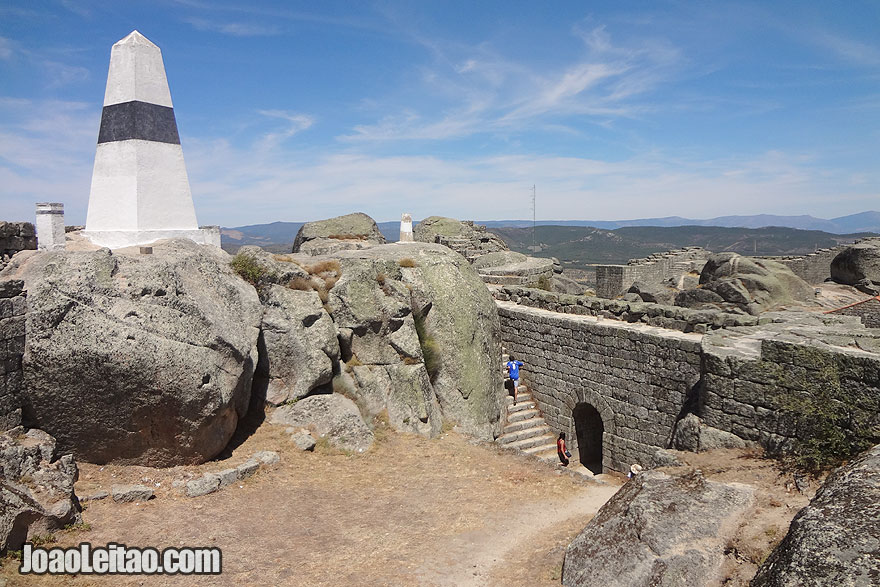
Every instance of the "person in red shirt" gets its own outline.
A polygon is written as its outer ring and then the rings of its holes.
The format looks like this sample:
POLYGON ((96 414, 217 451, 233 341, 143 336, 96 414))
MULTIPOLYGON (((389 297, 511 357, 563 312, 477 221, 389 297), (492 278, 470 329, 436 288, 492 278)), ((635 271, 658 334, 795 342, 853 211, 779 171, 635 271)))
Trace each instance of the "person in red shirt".
POLYGON ((569 459, 571 455, 566 446, 565 437, 566 436, 564 432, 561 432, 557 440, 557 450, 558 456, 563 466, 567 466, 569 463, 569 459))

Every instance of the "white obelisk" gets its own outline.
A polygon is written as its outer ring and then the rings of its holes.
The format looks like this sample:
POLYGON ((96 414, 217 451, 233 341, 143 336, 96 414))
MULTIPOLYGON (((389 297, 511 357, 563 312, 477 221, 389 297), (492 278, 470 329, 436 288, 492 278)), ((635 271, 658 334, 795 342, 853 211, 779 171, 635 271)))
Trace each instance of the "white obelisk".
POLYGON ((112 248, 147 244, 163 238, 188 238, 198 243, 220 245, 218 227, 199 229, 196 217, 163 61, 160 49, 136 30, 112 46, 109 71, 93 172, 86 225, 84 233, 95 244, 112 248))

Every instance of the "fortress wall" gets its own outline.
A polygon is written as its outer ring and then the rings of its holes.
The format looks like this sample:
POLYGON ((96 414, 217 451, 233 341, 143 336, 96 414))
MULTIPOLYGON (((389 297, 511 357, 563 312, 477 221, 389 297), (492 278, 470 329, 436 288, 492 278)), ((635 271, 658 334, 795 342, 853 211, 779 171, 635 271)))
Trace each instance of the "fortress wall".
POLYGON ((603 469, 625 472, 633 462, 649 467, 662 465, 669 455, 660 450, 670 447, 676 421, 691 411, 702 419, 703 424, 754 442, 772 453, 789 451, 794 440, 810 440, 809 417, 791 412, 795 409, 822 410, 830 404, 846 412, 844 426, 880 427, 880 359, 877 354, 862 351, 851 345, 836 347, 842 339, 862 341, 855 346, 878 348, 880 334, 843 317, 833 324, 822 318, 807 323, 793 322, 714 330, 704 335, 592 317, 561 313, 497 300, 504 347, 524 363, 522 374, 553 433, 566 432, 572 446, 577 442, 573 412, 577 403, 588 403, 598 410, 603 422, 603 469))
POLYGON ((0 221, 0 269, 2 269, 13 255, 22 250, 37 250, 37 242, 34 225, 29 222, 12 222, 0 221))
POLYGON ((759 353, 749 357, 733 354, 715 352, 710 335, 704 339, 703 382, 697 413, 706 425, 730 432, 746 440, 754 441, 772 453, 785 452, 795 439, 810 440, 811 434, 807 419, 798 417, 784 408, 806 403, 813 410, 832 405, 838 406, 848 414, 845 425, 880 425, 880 360, 865 353, 853 353, 771 339, 759 340, 759 353))
POLYGON ((880 296, 872 297, 860 302, 828 312, 830 314, 850 316, 855 316, 860 318, 863 325, 868 328, 880 328, 880 296))
POLYGON ((623 300, 614 300, 598 297, 563 294, 532 288, 509 286, 505 286, 491 290, 496 300, 513 302, 517 304, 567 314, 598 316, 630 323, 639 323, 686 332, 703 332, 724 327, 757 325, 758 318, 750 315, 734 314, 716 310, 695 310, 682 307, 643 302, 630 302, 623 300))
POLYGON ((765 256, 756 258, 766 259, 779 262, 787 266, 797 275, 811 284, 820 284, 831 277, 830 269, 831 263, 835 257, 853 244, 877 239, 877 237, 870 237, 857 240, 850 244, 842 244, 831 248, 821 249, 809 254, 800 256, 765 256))
POLYGON ((597 295, 604 298, 613 298, 624 293, 636 281, 653 285, 660 285, 668 279, 692 271, 700 272, 711 252, 699 247, 688 247, 681 249, 653 254, 645 258, 631 260, 625 265, 596 265, 597 295))
POLYGON ((566 315, 499 302, 503 344, 511 354, 524 361, 523 376, 548 424, 556 432, 565 431, 570 445, 577 449, 577 435, 571 414, 578 403, 587 402, 598 410, 603 420, 603 470, 627 471, 632 462, 655 467, 664 462, 656 450, 668 447, 674 426, 687 399, 700 379, 700 336, 645 326, 583 316, 566 315))
POLYGON ((22 383, 22 358, 25 347, 25 324, 27 308, 26 294, 23 281, 19 280, 0 281, 0 432, 21 424, 20 395, 22 383))

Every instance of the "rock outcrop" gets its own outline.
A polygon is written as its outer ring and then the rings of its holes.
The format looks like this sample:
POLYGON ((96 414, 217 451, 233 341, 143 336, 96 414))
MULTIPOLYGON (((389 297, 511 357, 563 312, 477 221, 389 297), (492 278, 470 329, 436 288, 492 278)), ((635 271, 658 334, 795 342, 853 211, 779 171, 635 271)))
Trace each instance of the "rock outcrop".
POLYGON ((868 587, 880 583, 880 444, 865 453, 848 465, 839 469, 830 475, 808 506, 801 510, 792 521, 788 534, 761 567, 751 583, 752 587, 788 587, 840 585, 868 587))
POLYGON ((720 571, 724 556, 724 546, 738 528, 738 519, 752 505, 754 490, 746 485, 720 483, 705 480, 698 471, 674 477, 654 470, 637 475, 612 497, 567 548, 564 562, 562 585, 601 585, 609 587, 703 585, 720 583, 720 571))
POLYGON ((831 267, 831 279, 839 283, 854 286, 861 290, 874 295, 880 293, 880 240, 873 240, 857 243, 845 249, 832 260, 831 267))
POLYGON ((279 405, 287 401, 299 399, 332 381, 334 364, 339 358, 338 330, 330 316, 324 309, 318 293, 314 291, 299 291, 277 285, 269 285, 261 296, 264 309, 261 331, 265 351, 258 375, 267 378, 266 401, 273 405, 279 405))
POLYGON ((672 444, 674 449, 693 452, 697 452, 728 448, 744 448, 749 444, 744 440, 731 433, 703 424, 700 418, 691 413, 679 420, 674 429, 672 444))
POLYGON ((700 284, 703 289, 711 291, 721 297, 724 303, 744 310, 754 315, 764 311, 775 309, 794 302, 805 302, 814 298, 814 289, 784 265, 774 261, 744 257, 735 253, 720 253, 709 257, 700 275, 700 284))
POLYGON ((365 248, 377 244, 384 244, 386 240, 373 219, 362 213, 354 213, 325 220, 310 222, 303 225, 295 236, 292 252, 301 252, 312 255, 329 255, 341 250, 365 248))
POLYGON ((48 252, 17 255, 3 272, 24 279, 28 291, 27 338, 24 360, 23 420, 27 425, 44 429, 57 439, 60 450, 72 453, 79 459, 97 463, 126 463, 159 466, 204 462, 224 449, 249 405, 252 378, 257 361, 257 342, 262 311, 255 289, 231 271, 229 255, 214 247, 202 247, 184 239, 153 244, 154 255, 114 254, 107 249, 90 252, 48 252))
POLYGON ((494 301, 477 274, 464 258, 440 245, 409 243, 382 246, 360 251, 345 251, 338 255, 343 268, 342 277, 330 293, 329 306, 340 332, 342 358, 354 367, 353 378, 366 405, 384 396, 389 399, 389 416, 401 415, 396 427, 433 434, 439 431, 441 418, 480 438, 492 439, 500 433, 502 383, 498 365, 500 361, 500 327, 494 301), (370 371, 358 369, 357 365, 380 367, 387 375, 374 368, 370 371))
POLYGON ((78 474, 77 467, 71 454, 56 458, 54 439, 43 431, 32 429, 26 433, 20 428, 0 435, 0 553, 21 549, 24 542, 81 521, 80 506, 73 490, 78 474))
POLYGON ((441 244, 451 248, 471 261, 482 255, 496 252, 509 250, 505 242, 498 236, 486 230, 484 225, 476 225, 471 221, 461 221, 447 217, 431 216, 421 221, 414 229, 414 240, 420 242, 441 244))
POLYGON ((319 437, 326 437, 331 445, 339 449, 354 452, 363 452, 371 447, 375 436, 365 423, 357 406, 353 401, 339 394, 333 393, 312 395, 289 405, 279 407, 271 416, 271 423, 310 429, 319 437))

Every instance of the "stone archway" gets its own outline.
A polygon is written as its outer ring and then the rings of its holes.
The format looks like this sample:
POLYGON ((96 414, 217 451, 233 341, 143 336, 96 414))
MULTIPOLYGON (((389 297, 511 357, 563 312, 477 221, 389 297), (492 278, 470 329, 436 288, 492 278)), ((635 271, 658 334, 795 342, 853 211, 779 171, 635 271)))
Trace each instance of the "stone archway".
POLYGON ((582 402, 575 405, 572 415, 577 441, 578 459, 582 465, 595 474, 603 473, 603 447, 604 425, 601 413, 591 404, 582 402))

